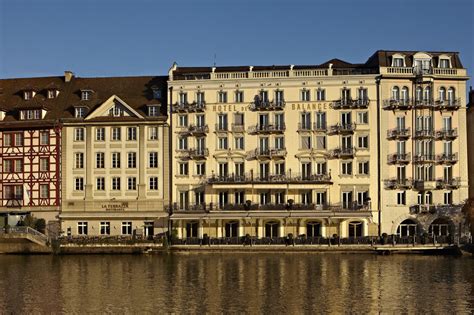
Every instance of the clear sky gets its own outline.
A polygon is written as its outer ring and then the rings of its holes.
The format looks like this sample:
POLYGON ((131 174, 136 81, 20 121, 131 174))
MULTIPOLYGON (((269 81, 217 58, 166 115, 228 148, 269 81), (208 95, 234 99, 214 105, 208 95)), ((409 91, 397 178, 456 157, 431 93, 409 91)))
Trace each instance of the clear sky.
POLYGON ((67 69, 81 76, 165 75, 174 60, 181 66, 211 66, 215 61, 218 66, 229 65, 318 64, 335 57, 351 62, 364 62, 377 49, 398 50, 436 50, 460 52, 463 63, 472 76, 474 65, 474 0, 389 0, 334 0, 330 1, 304 0, 183 0, 165 1, 153 0, 0 0, 0 78, 12 77, 60 75, 67 69))

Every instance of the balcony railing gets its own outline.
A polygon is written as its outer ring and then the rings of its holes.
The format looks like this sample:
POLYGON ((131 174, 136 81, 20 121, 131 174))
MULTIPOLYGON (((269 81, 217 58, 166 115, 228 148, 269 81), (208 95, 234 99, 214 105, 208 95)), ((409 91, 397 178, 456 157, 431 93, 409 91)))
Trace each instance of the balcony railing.
POLYGON ((441 140, 445 140, 454 139, 458 137, 457 127, 453 129, 444 129, 436 131, 435 136, 435 138, 441 140))
POLYGON ((415 130, 413 137, 414 138, 418 139, 423 138, 430 138, 434 137, 435 131, 431 129, 426 129, 422 130, 415 130))
POLYGON ((392 178, 394 179, 390 179, 384 180, 385 189, 409 189, 413 187, 413 180, 410 178, 392 178))
POLYGON ((250 183, 259 184, 257 183, 273 184, 271 183, 278 184, 282 183, 293 184, 291 183, 297 184, 301 183, 302 184, 306 183, 313 184, 329 184, 332 182, 330 174, 310 174, 302 173, 304 174, 296 173, 289 172, 284 174, 258 174, 248 173, 241 175, 235 175, 233 174, 225 176, 217 176, 215 175, 211 176, 207 179, 207 183, 212 184, 237 184, 241 183, 245 184, 250 183))
POLYGON ((416 163, 431 163, 435 162, 435 155, 429 154, 418 154, 413 157, 413 162, 416 163))
POLYGON ((437 188, 442 189, 458 189, 460 186, 460 177, 454 177, 456 178, 451 178, 447 179, 443 178, 439 179, 436 180, 437 188))
POLYGON ((417 179, 413 181, 413 189, 421 191, 428 190, 433 190, 437 189, 437 185, 436 181, 432 178, 427 178, 429 179, 417 179))
POLYGON ((245 130, 245 125, 243 124, 234 124, 236 123, 232 124, 231 129, 232 127, 232 132, 244 132, 245 130))
POLYGON ((409 109, 413 106, 413 102, 411 99, 405 98, 407 99, 392 99, 384 100, 383 105, 383 109, 388 110, 405 110, 409 109))
POLYGON ((353 158, 355 153, 355 149, 353 148, 337 148, 333 150, 330 150, 329 153, 329 158, 338 158, 342 159, 347 158, 353 158))
POLYGON ((355 123, 345 124, 339 124, 338 122, 338 124, 330 126, 328 133, 328 134, 332 135, 337 134, 349 134, 354 132, 356 126, 355 123))
POLYGON ((250 104, 250 110, 255 111, 267 111, 278 110, 282 110, 284 109, 286 104, 284 100, 276 100, 272 101, 264 100, 256 100, 250 104))
POLYGON ((190 125, 188 126, 182 126, 177 128, 178 132, 178 133, 182 134, 195 135, 204 135, 209 132, 209 128, 208 125, 197 126, 195 125, 190 125))
POLYGON ((435 101, 432 99, 423 99, 421 100, 415 100, 414 107, 414 108, 419 109, 437 109, 437 105, 435 101))
POLYGON ((418 205, 414 205, 410 206, 409 211, 410 209, 410 214, 431 214, 450 215, 457 214, 462 212, 462 205, 452 204, 443 205, 425 204, 416 204, 418 205))
POLYGON ((178 153, 180 153, 182 157, 190 159, 204 159, 208 157, 209 155, 209 150, 206 148, 202 148, 204 149, 191 149, 179 150, 178 153))
POLYGON ((279 133, 283 133, 286 129, 286 125, 283 123, 279 124, 259 124, 252 126, 249 127, 248 132, 250 134, 260 134, 279 133))
POLYGON ((363 108, 367 108, 370 102, 371 101, 367 98, 363 99, 358 99, 354 100, 350 99, 341 99, 336 101, 332 103, 332 108, 335 109, 350 109, 363 108))
POLYGON ((461 104, 461 99, 459 98, 455 98, 457 99, 446 99, 448 100, 442 99, 438 99, 436 102, 437 107, 442 110, 456 110, 460 108, 461 104))
POLYGON ((458 154, 456 153, 452 153, 454 154, 441 154, 436 156, 436 162, 442 164, 452 164, 457 162, 458 160, 458 154))
POLYGON ((410 132, 411 132, 410 128, 396 128, 387 131, 387 138, 388 140, 401 139, 406 139, 410 137, 410 132))
POLYGON ((396 153, 392 154, 388 154, 387 158, 387 162, 390 164, 405 164, 410 162, 411 158, 411 157, 410 153, 396 153))
POLYGON ((215 124, 215 131, 218 132, 227 132, 229 131, 229 127, 228 124, 215 124))
POLYGON ((311 123, 300 123, 302 122, 298 123, 298 127, 297 131, 299 132, 312 131, 312 127, 311 123))
POLYGON ((174 112, 201 112, 205 110, 206 106, 205 102, 201 102, 185 103, 178 102, 174 104, 173 103, 172 110, 174 112))
POLYGON ((313 130, 316 132, 327 132, 327 127, 325 123, 319 123, 315 122, 313 125, 313 130))
POLYGON ((258 148, 247 152, 247 158, 248 160, 255 159, 262 159, 281 158, 285 158, 287 154, 287 150, 283 148, 281 149, 279 148, 263 149, 258 148))

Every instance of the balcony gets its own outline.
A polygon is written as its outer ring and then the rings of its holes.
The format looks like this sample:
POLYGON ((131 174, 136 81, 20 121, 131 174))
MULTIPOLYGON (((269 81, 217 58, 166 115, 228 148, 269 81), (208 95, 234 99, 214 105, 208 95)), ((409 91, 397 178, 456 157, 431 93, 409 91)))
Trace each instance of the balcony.
POLYGON ((252 150, 247 152, 247 158, 248 160, 257 159, 283 159, 285 158, 287 154, 287 150, 283 148, 281 149, 277 148, 265 149, 256 148, 258 149, 252 150))
POLYGON ((277 134, 282 133, 286 130, 286 126, 283 122, 282 124, 259 124, 252 126, 249 127, 248 132, 250 134, 270 134, 275 133, 277 134))
POLYGON ((298 127, 297 131, 300 132, 308 132, 312 131, 312 128, 311 123, 298 123, 298 127))
POLYGON ((447 216, 462 213, 462 205, 450 204, 445 205, 423 204, 416 204, 418 205, 414 205, 410 206, 410 214, 437 214, 447 216))
POLYGON ((385 189, 411 189, 413 186, 413 180, 410 178, 392 178, 394 179, 390 179, 384 180, 385 189))
POLYGON ((457 153, 453 153, 455 154, 441 154, 436 156, 436 162, 440 164, 453 164, 457 162, 458 161, 458 157, 457 153))
POLYGON ((461 104, 461 99, 459 98, 455 99, 447 99, 449 100, 438 99, 436 102, 437 107, 441 110, 448 110, 446 111, 452 110, 456 110, 460 108, 461 104))
POLYGON ((282 110, 284 109, 286 104, 284 100, 273 101, 263 100, 256 100, 250 104, 250 110, 253 111, 269 111, 282 110))
POLYGON ((413 137, 415 139, 420 139, 433 138, 435 134, 434 130, 430 129, 425 129, 423 130, 415 130, 413 137))
POLYGON ((205 135, 209 132, 209 128, 208 125, 198 126, 194 125, 191 125, 187 126, 183 126, 177 127, 178 133, 182 135, 200 136, 205 135))
POLYGON ((354 100, 348 99, 342 99, 336 101, 332 103, 332 108, 335 109, 352 109, 367 108, 371 100, 367 99, 358 99, 354 100))
POLYGON ((232 124, 231 127, 232 132, 239 133, 241 133, 245 131, 245 125, 243 124, 232 124))
POLYGON ((354 157, 355 153, 355 149, 351 147, 352 148, 338 148, 329 151, 329 157, 327 158, 334 159, 336 158, 341 159, 349 159, 354 157))
POLYGON ((209 204, 202 203, 194 204, 187 204, 189 203, 182 204, 174 203, 172 206, 172 211, 175 212, 209 212, 211 209, 209 204))
POLYGON ((406 110, 410 109, 413 105, 413 101, 412 100, 407 98, 408 99, 392 99, 384 100, 382 108, 385 110, 406 110))
POLYGON ((215 124, 215 131, 219 133, 227 133, 229 130, 227 122, 226 124, 215 124))
POLYGON ((313 131, 318 132, 327 132, 327 127, 325 123, 319 123, 315 122, 314 124, 313 122, 313 131))
POLYGON ((182 112, 203 112, 206 108, 205 102, 181 103, 179 102, 172 105, 172 111, 173 113, 182 112))
POLYGON ((460 177, 454 177, 456 178, 443 179, 445 178, 438 179, 436 180, 436 184, 438 189, 458 189, 460 186, 460 177))
POLYGON ((206 159, 209 155, 209 151, 206 147, 205 149, 192 149, 178 150, 178 154, 179 153, 181 158, 193 159, 196 160, 206 159))
POLYGON ((440 140, 452 140, 458 137, 457 127, 453 129, 444 129, 436 131, 435 135, 435 139, 440 140))
POLYGON ((437 183, 434 179, 430 178, 431 179, 423 180, 414 180, 413 183, 413 189, 420 191, 429 190, 433 190, 437 189, 437 183))
POLYGON ((396 128, 387 131, 387 139, 390 140, 405 140, 409 138, 410 137, 411 129, 409 128, 396 128))
POLYGON ((405 164, 410 163, 411 157, 410 153, 396 153, 392 154, 388 154, 387 159, 388 164, 405 164))
POLYGON ((219 176, 213 175, 207 179, 207 183, 212 184, 240 184, 238 183, 247 184, 260 184, 258 183, 272 184, 331 184, 332 180, 330 174, 310 174, 302 173, 304 174, 288 172, 284 174, 262 174, 264 175, 250 173, 239 175, 235 175, 233 174, 225 176, 219 176))
POLYGON ((424 99, 422 100, 416 100, 414 104, 414 108, 417 109, 437 109, 438 107, 435 101, 431 99, 424 99))
POLYGON ((350 134, 354 133, 355 127, 356 127, 355 123, 345 124, 339 124, 338 122, 338 124, 330 126, 328 133, 329 135, 344 134, 350 134))
POLYGON ((420 164, 421 163, 434 163, 435 161, 435 155, 429 154, 418 154, 413 157, 413 162, 416 163, 420 164))

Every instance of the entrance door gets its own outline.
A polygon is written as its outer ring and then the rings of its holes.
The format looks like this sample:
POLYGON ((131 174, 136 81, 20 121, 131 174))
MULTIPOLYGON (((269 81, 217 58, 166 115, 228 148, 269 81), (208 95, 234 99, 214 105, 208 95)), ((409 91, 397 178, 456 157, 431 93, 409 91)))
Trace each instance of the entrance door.
POLYGON ((153 239, 154 233, 154 222, 152 221, 145 221, 144 224, 144 234, 147 239, 153 239))
POLYGON ((311 237, 317 237, 321 236, 321 223, 316 221, 311 221, 307 223, 307 237, 313 238, 311 237))
POLYGON ((265 223, 265 237, 272 238, 277 238, 278 236, 279 223, 275 221, 272 221, 265 223))
POLYGON ((225 224, 225 237, 238 237, 238 231, 239 223, 236 221, 230 221, 225 224))

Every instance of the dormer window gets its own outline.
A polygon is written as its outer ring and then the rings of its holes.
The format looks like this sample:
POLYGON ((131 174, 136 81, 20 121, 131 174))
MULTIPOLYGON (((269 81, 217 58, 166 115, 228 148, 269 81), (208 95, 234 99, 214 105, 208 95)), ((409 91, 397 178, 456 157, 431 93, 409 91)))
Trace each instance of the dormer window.
POLYGON ((405 67, 405 56, 400 54, 394 54, 392 57, 392 67, 405 67))
POLYGON ((24 100, 29 100, 33 98, 34 96, 34 91, 30 90, 26 91, 24 91, 24 100))
POLYGON ((154 88, 152 89, 153 93, 153 98, 156 99, 161 99, 162 96, 161 91, 161 90, 157 88, 154 88))
POLYGON ((124 115, 124 111, 122 107, 115 105, 117 106, 111 107, 109 111, 109 115, 115 117, 120 117, 124 115))
POLYGON ((41 110, 39 109, 31 109, 29 110, 21 110, 20 113, 20 119, 23 120, 34 120, 41 119, 41 110))
POLYGON ((0 110, 0 120, 3 120, 5 118, 5 114, 6 112, 2 110, 0 110))
POLYGON ((450 60, 446 58, 440 58, 439 61, 439 68, 450 68, 450 60))
POLYGON ((149 106, 148 107, 148 116, 152 117, 156 117, 159 116, 160 112, 160 106, 156 105, 151 105, 149 106))
POLYGON ((75 110, 75 118, 84 118, 86 113, 86 108, 84 107, 76 107, 75 110))
POLYGON ((51 89, 47 91, 47 98, 50 99, 56 98, 57 94, 57 90, 53 89, 51 89))
POLYGON ((92 91, 88 90, 82 90, 81 93, 81 100, 87 101, 85 100, 90 100, 92 95, 92 91))

